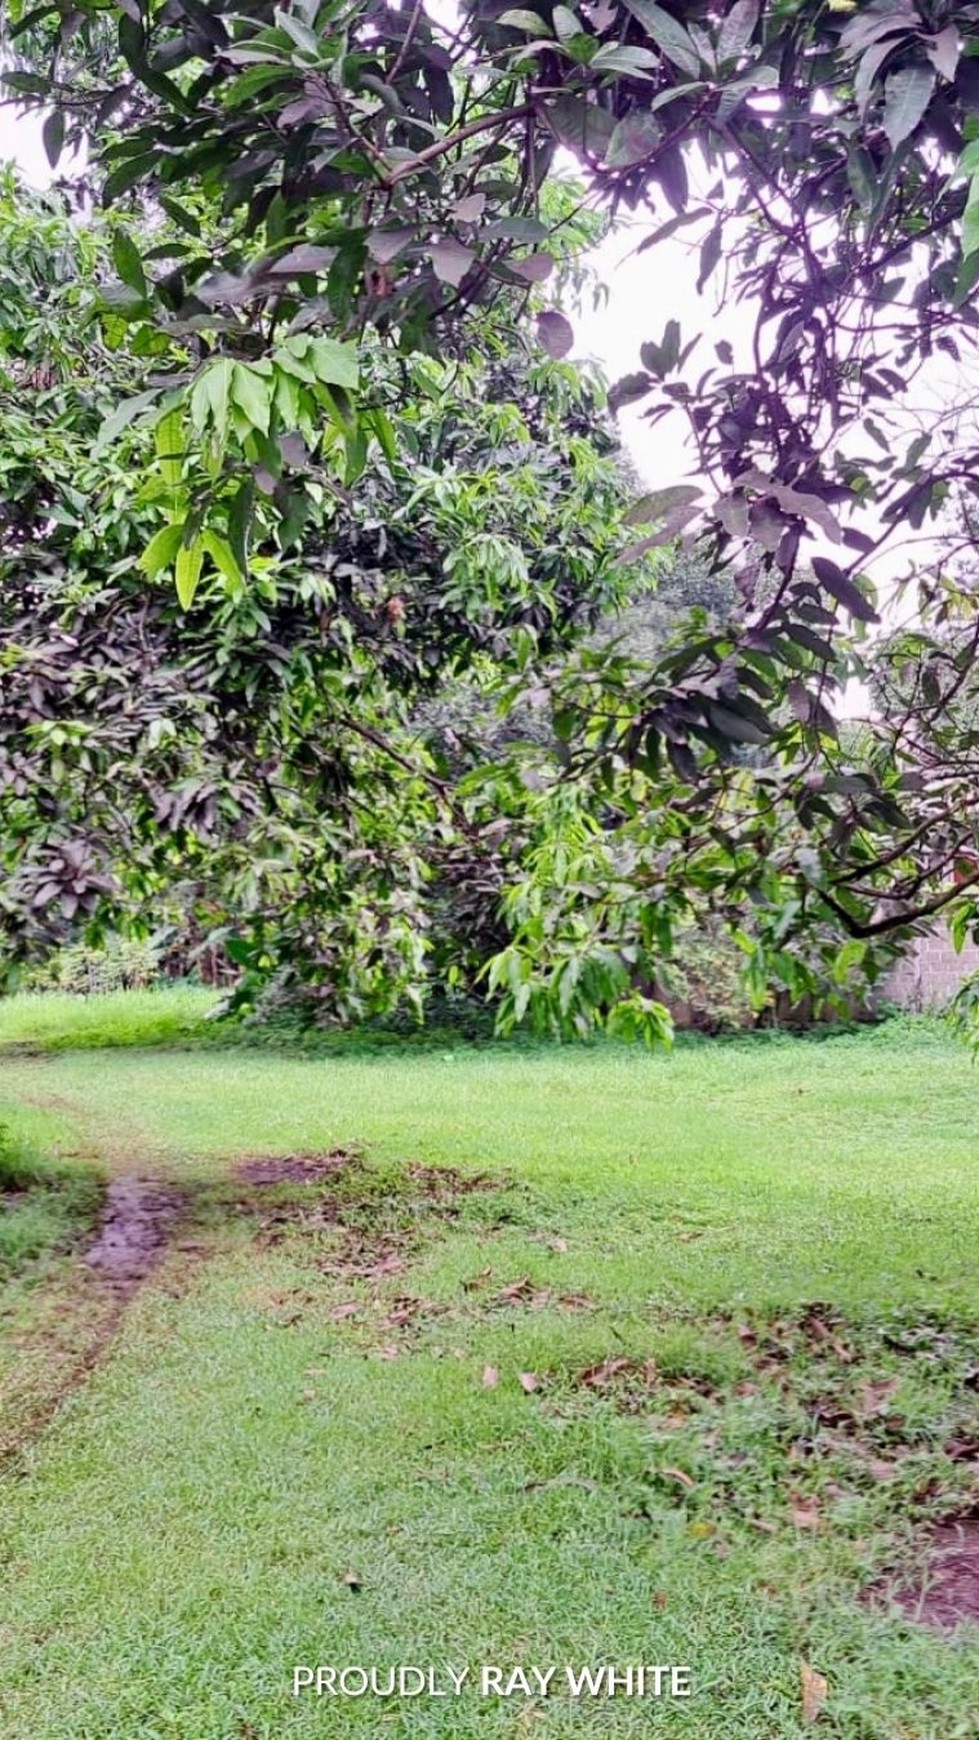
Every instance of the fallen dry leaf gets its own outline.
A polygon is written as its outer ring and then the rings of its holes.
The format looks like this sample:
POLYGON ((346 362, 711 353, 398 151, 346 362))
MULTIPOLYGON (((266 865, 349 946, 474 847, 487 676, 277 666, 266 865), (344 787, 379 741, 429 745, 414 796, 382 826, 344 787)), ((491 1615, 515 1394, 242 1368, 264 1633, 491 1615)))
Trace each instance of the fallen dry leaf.
POLYGON ((873 1383, 865 1383, 859 1391, 859 1404, 862 1414, 866 1417, 876 1416, 887 1411, 888 1403, 900 1386, 900 1379, 895 1377, 873 1383))
POLYGON ((347 1571, 342 1578, 342 1582, 353 1592, 359 1592, 362 1587, 362 1578, 356 1573, 352 1571, 347 1571))
POLYGON ((484 1287, 493 1274, 492 1267, 486 1267, 471 1277, 462 1281, 461 1286, 464 1292, 478 1290, 484 1287))
POLYGON ((629 1369, 632 1362, 627 1358, 621 1356, 607 1359, 599 1364, 586 1369, 579 1374, 579 1382, 590 1387, 599 1387, 606 1383, 613 1377, 629 1369))
POLYGON ((420 1312, 435 1310, 433 1301, 411 1296, 401 1296, 393 1300, 391 1309, 387 1317, 387 1322, 394 1327, 402 1327, 410 1324, 420 1312))
POLYGON ((382 1359, 389 1361, 395 1360, 400 1357, 400 1350, 395 1344, 384 1344, 378 1351, 378 1356, 382 1359))
POLYGON ((552 1251, 562 1254, 567 1252, 569 1247, 566 1239, 562 1237, 554 1237, 549 1242, 549 1247, 552 1251))
POLYGON ((820 1525, 820 1518, 818 1513, 815 1509, 799 1505, 793 1507, 791 1514, 794 1525, 801 1529, 818 1529, 820 1525))
POLYGON ((824 1676, 806 1663, 801 1663, 800 1670, 803 1721, 816 1722, 823 1708, 828 1694, 828 1682, 824 1676))
POLYGON ((596 1309, 595 1301, 583 1293, 567 1293, 559 1296, 558 1303, 566 1308, 589 1309, 596 1309))
POLYGON ((333 1320, 339 1321, 357 1314, 361 1308, 359 1301, 349 1301, 338 1305, 331 1310, 330 1315, 333 1320))
POLYGON ((659 1591, 653 1595, 653 1603, 658 1611, 665 1611, 668 1605, 668 1597, 665 1592, 659 1591))
POLYGON ((503 1288, 497 1298, 497 1303, 502 1305, 526 1301, 534 1296, 537 1291, 533 1282, 529 1277, 525 1276, 503 1288))
POLYGON ((402 1257, 392 1253, 371 1266, 366 1272, 371 1276, 380 1276, 399 1273, 405 1269, 406 1263, 402 1257))
POLYGON ((540 1381, 536 1374, 529 1372, 523 1372, 519 1374, 519 1382, 523 1390, 527 1393, 532 1393, 538 1390, 540 1386, 540 1381))
POLYGON ((482 1383, 484 1388, 496 1388, 499 1382, 499 1369, 488 1364, 483 1370, 482 1383))
POLYGON ((681 1484, 687 1489, 691 1489, 695 1488, 696 1484, 695 1480, 683 1470, 673 1467, 664 1467, 660 1471, 663 1476, 677 1480, 681 1484))

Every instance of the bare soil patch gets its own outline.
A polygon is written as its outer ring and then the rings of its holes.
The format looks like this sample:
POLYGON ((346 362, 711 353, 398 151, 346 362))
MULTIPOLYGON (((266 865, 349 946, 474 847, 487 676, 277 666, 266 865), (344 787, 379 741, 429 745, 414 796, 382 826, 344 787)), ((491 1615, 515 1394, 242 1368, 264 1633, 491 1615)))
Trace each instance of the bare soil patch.
POLYGON ((99 1234, 84 1256, 88 1267, 110 1285, 118 1297, 128 1297, 150 1273, 162 1256, 175 1222, 184 1204, 184 1197, 173 1188, 154 1180, 123 1176, 112 1180, 108 1185, 99 1234))
POLYGON ((289 1183, 313 1184, 326 1179, 354 1162, 355 1156, 350 1152, 338 1150, 325 1155, 305 1155, 297 1154, 274 1157, 259 1157, 240 1163, 235 1170, 236 1177, 244 1183, 260 1188, 270 1188, 289 1183))
POLYGON ((891 1600, 911 1620, 939 1631, 950 1632, 966 1621, 979 1625, 979 1518, 970 1517, 944 1522, 933 1527, 925 1541, 922 1566, 914 1580, 901 1583, 890 1591, 891 1600))

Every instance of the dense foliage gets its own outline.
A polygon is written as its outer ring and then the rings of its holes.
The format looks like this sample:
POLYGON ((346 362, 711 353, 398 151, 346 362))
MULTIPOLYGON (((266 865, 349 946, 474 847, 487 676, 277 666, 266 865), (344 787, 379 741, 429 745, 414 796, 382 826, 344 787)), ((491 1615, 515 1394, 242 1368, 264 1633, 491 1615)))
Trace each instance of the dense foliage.
POLYGON ((418 709, 448 681, 483 684, 569 642, 623 593, 622 483, 594 389, 566 365, 530 354, 503 321, 489 322, 466 362, 392 358, 377 346, 361 360, 395 439, 352 489, 309 481, 302 519, 253 520, 247 584, 216 541, 190 609, 183 608, 154 554, 158 481, 151 467, 141 491, 132 484, 152 455, 152 433, 134 421, 115 443, 98 439, 104 414, 138 362, 127 348, 108 349, 98 295, 106 242, 98 225, 73 230, 57 198, 29 199, 9 180, 1 204, 4 322, 0 398, 5 424, 0 610, 0 829, 6 866, 2 911, 9 958, 38 953, 83 920, 95 934, 112 919, 156 927, 174 910, 211 932, 221 926, 250 998, 275 973, 311 984, 336 1014, 358 1015, 420 991, 432 869, 485 851, 485 830, 498 824, 478 798, 466 806, 418 709))
MULTIPOLYGON (((72 10, 14 5, 15 90, 49 106, 49 154, 85 138, 93 193, 119 214, 108 340, 152 361, 156 376, 115 417, 154 420, 157 459, 146 459, 152 561, 189 604, 211 570, 209 622, 200 621, 201 707, 217 692, 219 623, 262 609, 262 585, 289 586, 289 536, 339 490, 356 491, 355 518, 392 467, 416 463, 386 396, 398 378, 415 394, 421 353, 464 359, 497 317, 518 318, 554 358, 573 343, 566 315, 545 296, 556 252, 541 199, 559 144, 574 151, 596 199, 654 209, 648 247, 681 232, 699 247, 701 284, 724 283, 753 330, 743 358, 671 319, 612 397, 688 418, 699 480, 658 489, 634 507, 640 548, 697 530, 712 565, 734 581, 735 607, 721 624, 698 618, 648 665, 613 649, 586 647, 570 665, 540 662, 535 642, 504 648, 516 695, 543 698, 565 752, 532 757, 521 866, 504 898, 512 942, 494 969, 510 1013, 566 1023, 612 1005, 669 949, 673 927, 703 903, 734 923, 748 900, 756 907, 754 973, 807 981, 810 932, 829 971, 844 977, 864 961, 868 944, 946 909, 971 923, 978 739, 950 702, 973 668, 979 633, 970 565, 948 561, 947 549, 972 552, 968 507, 979 459, 972 422, 945 406, 929 420, 919 388, 938 356, 962 366, 975 347, 974 287, 979 276, 979 5, 907 0, 658 5, 649 0, 505 10, 496 0, 471 0, 457 24, 371 0, 201 6, 197 0, 83 0, 72 10), (940 538, 906 591, 914 665, 925 674, 911 722, 878 718, 858 760, 836 734, 833 697, 850 674, 867 674, 876 656, 873 562, 910 531, 940 538), (148 247, 125 215, 149 208, 180 231, 148 247)), ((383 872, 410 907, 417 844, 436 796, 422 761, 395 777, 383 872)), ((364 792, 382 752, 365 741, 329 794, 364 792)), ((519 775, 508 767, 485 778, 480 801, 507 814, 519 775)), ((342 950, 376 909, 343 886, 342 950)), ((407 973, 403 943, 378 943, 380 976, 407 973)), ((357 685, 358 659, 344 651, 335 680, 357 685)), ((394 688, 385 656, 370 665, 394 688)))

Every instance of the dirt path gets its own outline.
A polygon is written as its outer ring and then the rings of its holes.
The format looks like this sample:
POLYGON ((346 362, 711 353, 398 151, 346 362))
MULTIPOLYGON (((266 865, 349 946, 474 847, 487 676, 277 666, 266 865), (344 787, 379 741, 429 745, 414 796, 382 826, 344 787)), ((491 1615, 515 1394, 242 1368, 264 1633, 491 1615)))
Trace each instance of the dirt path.
POLYGON ((173 1187, 158 1180, 124 1175, 112 1179, 108 1185, 99 1234, 84 1256, 85 1264, 113 1288, 118 1299, 126 1300, 160 1261, 174 1226, 186 1202, 186 1196, 173 1187))

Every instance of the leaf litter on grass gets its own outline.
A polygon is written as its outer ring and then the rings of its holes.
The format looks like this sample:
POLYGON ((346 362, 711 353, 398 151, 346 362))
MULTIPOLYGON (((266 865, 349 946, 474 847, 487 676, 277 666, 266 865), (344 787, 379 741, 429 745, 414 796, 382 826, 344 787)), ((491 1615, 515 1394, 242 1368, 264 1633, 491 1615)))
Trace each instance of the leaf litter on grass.
MULTIPOLYGON (((979 1362, 979 1336, 974 1325, 907 1321, 853 1322, 831 1304, 816 1301, 787 1314, 688 1316, 689 1357, 662 1362, 651 1354, 612 1353, 573 1372, 519 1367, 519 1357, 510 1377, 535 1405, 559 1414, 578 1396, 635 1416, 649 1445, 648 1502, 686 1511, 689 1534, 712 1552, 727 1553, 730 1529, 811 1536, 899 1526, 908 1513, 926 1518, 962 1496, 954 1472, 971 1477, 979 1435, 967 1431, 979 1362), (955 1395, 925 1428, 901 1409, 906 1373, 920 1385, 956 1377, 955 1395)), ((527 1273, 501 1285, 490 1264, 459 1284, 460 1308, 412 1294, 403 1283, 412 1261, 445 1224, 459 1221, 467 1197, 508 1191, 509 1181, 415 1164, 376 1176, 360 1154, 337 1154, 252 1163, 244 1181, 277 1197, 260 1219, 260 1237, 272 1243, 298 1236, 319 1245, 312 1262, 323 1278, 368 1287, 367 1297, 336 1300, 328 1308, 334 1321, 370 1332, 375 1357, 389 1361, 411 1351, 411 1336, 428 1317, 449 1312, 490 1320, 497 1311, 524 1314, 555 1308, 600 1312, 590 1295, 541 1285, 527 1273), (296 1201, 282 1200, 285 1186, 298 1188, 296 1201)), ((958 1537, 955 1551, 942 1535, 927 1562, 943 1600, 968 1604, 970 1542, 958 1537)), ((826 1699, 826 1678, 805 1663, 804 1720, 816 1721, 826 1699)), ((503 1380, 498 1364, 483 1366, 481 1388, 495 1392, 503 1380)), ((553 1238, 549 1248, 563 1252, 565 1240, 553 1238)), ((493 1202, 481 1225, 493 1227, 493 1202)), ((916 1612, 925 1613, 920 1594, 913 1595, 916 1612)), ((636 1515, 653 1515, 643 1500, 636 1515)))

